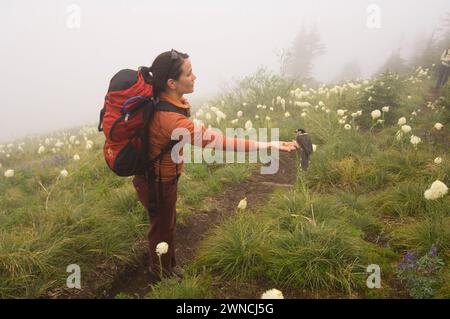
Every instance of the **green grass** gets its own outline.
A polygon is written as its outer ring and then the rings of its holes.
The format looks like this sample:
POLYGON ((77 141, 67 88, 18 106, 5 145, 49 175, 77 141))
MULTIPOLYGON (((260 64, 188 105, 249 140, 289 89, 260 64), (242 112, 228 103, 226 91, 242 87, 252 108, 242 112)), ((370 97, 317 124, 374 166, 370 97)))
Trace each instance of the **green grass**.
POLYGON ((193 275, 195 276, 187 276, 180 282, 174 279, 170 279, 164 280, 156 284, 152 287, 152 291, 145 298, 154 299, 209 299, 214 297, 214 296, 210 288, 210 278, 206 278, 201 276, 193 275))
POLYGON ((431 181, 427 183, 424 181, 409 180, 388 188, 384 191, 379 192, 376 196, 373 197, 372 202, 376 212, 379 214, 401 217, 411 216, 416 217, 426 216, 447 215, 449 212, 448 208, 450 202, 448 197, 441 199, 432 201, 424 199, 424 191, 431 185, 431 181))
MULTIPOLYGON (((437 131, 432 128, 435 122, 448 123, 444 116, 449 109, 450 94, 435 103, 436 109, 431 112, 419 112, 412 120, 410 114, 424 104, 430 81, 412 83, 409 79, 388 74, 361 86, 355 95, 356 89, 332 94, 317 93, 301 98, 313 106, 321 100, 330 110, 329 114, 316 108, 306 108, 307 117, 300 117, 300 109, 295 110, 291 104, 285 104, 292 116, 285 121, 281 111, 270 115, 286 128, 284 135, 289 140, 289 130, 296 125, 307 129, 319 149, 313 154, 308 173, 302 174, 296 187, 290 190, 276 191, 266 207, 244 218, 240 215, 223 225, 204 241, 204 248, 196 261, 199 268, 205 267, 219 280, 237 280, 253 282, 258 278, 271 281, 276 285, 317 295, 338 293, 348 298, 355 291, 365 298, 388 298, 403 297, 408 294, 397 281, 395 271, 402 254, 408 250, 427 251, 433 243, 438 246, 447 265, 450 260, 448 242, 449 196, 433 201, 426 200, 423 194, 433 181, 438 179, 449 185, 448 130, 437 131), (399 141, 394 138, 398 128, 397 119, 404 115, 413 129, 412 133, 421 137, 422 141, 416 149, 410 142, 410 134, 399 141), (382 270, 382 289, 368 289, 365 284, 367 264, 379 264, 382 270), (353 127, 347 132, 337 122, 339 118, 335 113, 338 108, 348 110, 346 114, 362 109, 364 116, 346 120, 353 127), (389 105, 391 110, 382 116, 384 123, 375 123, 370 117, 370 111, 389 105), (433 162, 438 155, 445 159, 439 166, 433 162), (258 240, 264 241, 264 250, 258 240)), ((226 103, 234 111, 243 110, 245 114, 258 111, 244 108, 245 93, 239 98, 227 96, 234 103, 226 103)), ((444 279, 436 287, 436 296, 448 295, 444 279)), ((277 95, 295 100, 285 92, 278 92, 277 95)), ((449 275, 445 267, 439 276, 443 278, 449 275)), ((266 110, 261 110, 262 115, 271 114, 266 110)))
POLYGON ((217 276, 225 280, 233 280, 238 281, 254 279, 263 266, 264 256, 266 256, 267 246, 272 237, 271 234, 272 229, 270 224, 262 222, 258 216, 244 211, 214 230, 213 234, 209 236, 208 240, 203 242, 199 249, 199 255, 195 263, 196 268, 200 269, 205 267, 209 269, 217 276))
POLYGON ((356 276, 361 270, 361 263, 362 252, 358 243, 359 238, 347 233, 344 229, 330 226, 324 223, 315 223, 307 221, 300 221, 296 226, 295 230, 277 237, 271 249, 271 258, 267 261, 270 266, 265 269, 266 277, 271 278, 276 283, 302 289, 306 288, 314 292, 321 290, 330 291, 337 289, 350 293, 352 288, 356 285, 356 276))
MULTIPOLYGON (((301 173, 294 188, 275 193, 266 207, 238 214, 217 227, 204 241, 192 266, 196 274, 186 278, 182 283, 162 282, 149 296, 153 298, 209 298, 214 295, 214 289, 222 280, 242 282, 264 280, 283 287, 313 294, 323 293, 349 297, 356 291, 360 296, 370 298, 403 296, 402 288, 395 282, 394 269, 405 251, 418 250, 425 253, 433 243, 438 246, 445 264, 435 288, 436 297, 448 296, 448 267, 450 260, 449 218, 450 196, 428 202, 422 194, 437 179, 450 186, 449 130, 450 86, 445 87, 431 110, 424 107, 431 81, 425 78, 414 83, 406 76, 387 74, 366 82, 347 83, 341 88, 301 88, 302 96, 295 96, 302 83, 272 75, 266 70, 260 70, 238 82, 238 87, 211 100, 211 105, 219 106, 228 115, 219 128, 225 128, 241 109, 244 114, 239 123, 251 120, 254 127, 279 127, 281 139, 293 140, 293 128, 305 127, 318 149, 313 155, 308 173, 301 173), (365 267, 372 263, 379 264, 383 274, 383 291, 369 290, 365 285, 365 267), (398 130, 397 119, 404 115, 413 131, 398 142, 394 136, 398 130), (377 123, 370 118, 370 111, 389 105, 390 111, 382 115, 383 123, 377 123), (337 109, 346 109, 351 130, 345 130, 338 120, 337 109), (420 136, 423 140, 415 149, 409 141, 410 134, 420 136), (432 128, 437 121, 445 125, 441 132, 432 128), (433 161, 436 156, 443 157, 443 163, 437 166, 433 161), (362 116, 353 119, 350 114, 362 109, 362 116), (277 95, 285 99, 285 106, 276 103, 277 95), (257 104, 264 104, 267 108, 256 108, 257 104), (410 115, 421 108, 416 117, 410 115)), ((8 158, 0 151, 0 298, 8 298, 45 296, 46 292, 64 289, 67 265, 75 263, 81 266, 83 275, 113 266, 126 267, 142 254, 137 243, 143 238, 148 226, 147 214, 137 199, 129 178, 118 178, 106 166, 102 153, 103 136, 84 130, 77 130, 55 133, 52 138, 67 142, 69 135, 76 135, 81 145, 64 146, 54 154, 48 145, 45 154, 37 155, 38 144, 44 144, 45 137, 25 140, 24 153, 2 146, 12 155, 8 158), (87 151, 84 146, 84 134, 94 141, 94 147, 87 151), (6 179, 2 174, 9 168, 16 169, 14 178, 6 179), (57 177, 62 169, 68 169, 69 177, 62 179, 57 177), (77 152, 81 158, 77 163, 71 159, 77 152)), ((185 175, 180 179, 178 207, 181 219, 207 208, 206 198, 222 192, 225 186, 239 183, 248 178, 256 166, 252 164, 204 164, 185 164, 185 175)), ((211 121, 201 118, 206 124, 216 125, 214 116, 211 121)))
POLYGON ((411 250, 417 250, 422 253, 426 253, 434 243, 442 252, 450 252, 450 217, 445 217, 437 215, 438 216, 429 217, 417 221, 417 222, 400 227, 393 231, 392 238, 392 246, 397 249, 402 251, 411 250))
MULTIPOLYGON (((16 171, 14 178, 6 179, 2 176, 0 202, 0 297, 7 298, 44 296, 48 291, 64 290, 67 276, 66 267, 74 263, 80 266, 83 280, 82 287, 91 285, 89 274, 104 269, 114 267, 122 268, 134 263, 143 254, 142 248, 136 244, 144 238, 148 227, 147 214, 138 200, 130 178, 121 178, 113 174, 105 164, 101 151, 102 136, 94 135, 95 147, 88 151, 81 148, 61 151, 64 155, 58 154, 58 159, 52 154, 36 156, 31 153, 20 158, 14 167, 16 171), (62 169, 67 169, 70 175, 66 178, 57 178, 62 169), (76 162, 71 159, 74 153, 80 154, 81 160, 76 162)), ((213 167, 203 164, 189 164, 182 179, 179 196, 191 206, 200 206, 205 198, 222 190, 224 184, 238 182, 249 176, 248 164, 213 167)), ((1 163, 9 168, 12 161, 1 163)))

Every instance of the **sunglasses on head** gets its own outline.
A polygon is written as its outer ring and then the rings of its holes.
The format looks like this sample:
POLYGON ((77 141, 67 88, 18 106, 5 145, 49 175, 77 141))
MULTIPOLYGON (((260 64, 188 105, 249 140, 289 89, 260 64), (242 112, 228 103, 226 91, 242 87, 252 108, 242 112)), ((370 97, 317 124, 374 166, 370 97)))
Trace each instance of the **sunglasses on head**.
POLYGON ((166 82, 169 78, 169 76, 174 64, 174 61, 178 60, 179 56, 178 52, 176 50, 172 49, 171 52, 171 63, 166 76, 166 82))

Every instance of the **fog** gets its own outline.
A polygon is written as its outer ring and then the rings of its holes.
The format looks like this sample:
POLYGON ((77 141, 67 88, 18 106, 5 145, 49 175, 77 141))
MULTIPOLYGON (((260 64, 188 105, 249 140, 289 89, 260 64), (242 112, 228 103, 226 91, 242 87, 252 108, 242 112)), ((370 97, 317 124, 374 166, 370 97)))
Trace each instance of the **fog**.
POLYGON ((194 93, 186 97, 195 105, 240 78, 253 72, 262 65, 275 72, 279 72, 279 51, 290 47, 300 28, 316 26, 327 52, 314 61, 313 75, 315 79, 325 82, 333 80, 345 64, 353 60, 358 62, 365 77, 370 77, 375 70, 380 67, 393 50, 400 49, 403 57, 408 59, 418 35, 426 36, 437 29, 450 8, 450 0, 411 1, 317 0, 225 0, 221 1, 199 0, 183 1, 129 0, 123 1, 115 0, 78 1, 52 0, 32 1, 2 0, 0 4, 0 38, 2 42, 0 49, 1 92, 0 143, 23 136, 88 123, 96 123, 110 78, 120 69, 149 65, 158 54, 172 48, 189 54, 197 79, 194 93), (370 4, 376 4, 380 9, 380 28, 369 28, 367 24, 368 14, 367 9, 370 4))

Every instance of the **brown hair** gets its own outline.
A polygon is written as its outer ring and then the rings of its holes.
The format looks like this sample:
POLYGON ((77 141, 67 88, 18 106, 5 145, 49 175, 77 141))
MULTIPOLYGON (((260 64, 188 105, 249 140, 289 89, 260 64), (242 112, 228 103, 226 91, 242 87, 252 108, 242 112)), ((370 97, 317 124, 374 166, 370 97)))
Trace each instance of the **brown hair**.
POLYGON ((182 72, 181 66, 182 66, 184 59, 189 58, 189 55, 185 53, 182 53, 172 49, 172 51, 167 51, 160 54, 156 57, 152 64, 150 68, 146 67, 140 67, 140 71, 141 71, 147 83, 151 83, 153 85, 154 95, 156 97, 167 88, 167 80, 169 79, 178 80, 182 72))

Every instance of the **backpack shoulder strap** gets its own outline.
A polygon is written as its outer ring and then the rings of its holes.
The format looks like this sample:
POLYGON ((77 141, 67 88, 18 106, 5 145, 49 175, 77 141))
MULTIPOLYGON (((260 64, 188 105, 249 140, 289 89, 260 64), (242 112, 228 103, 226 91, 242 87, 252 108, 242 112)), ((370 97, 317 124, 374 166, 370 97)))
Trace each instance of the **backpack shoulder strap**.
MULTIPOLYGON (((161 101, 160 99, 155 106, 155 111, 172 112, 180 114, 186 117, 188 117, 188 110, 183 109, 176 106, 166 101, 161 101)), ((150 165, 157 161, 161 159, 163 155, 172 150, 173 146, 179 142, 178 140, 170 140, 167 144, 163 146, 160 153, 154 158, 149 161, 150 165)))
POLYGON ((178 107, 166 101, 159 101, 157 105, 156 106, 155 111, 174 112, 185 116, 188 117, 188 111, 184 109, 178 107))

